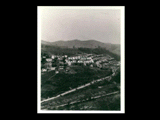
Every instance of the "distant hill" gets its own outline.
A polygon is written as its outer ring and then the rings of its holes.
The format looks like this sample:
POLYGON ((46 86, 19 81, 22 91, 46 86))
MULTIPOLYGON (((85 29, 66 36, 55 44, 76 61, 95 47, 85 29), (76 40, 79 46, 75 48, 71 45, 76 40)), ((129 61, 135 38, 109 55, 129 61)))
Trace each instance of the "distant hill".
POLYGON ((50 42, 46 42, 48 41, 41 40, 41 44, 44 45, 50 45, 52 43, 50 42))
POLYGON ((118 44, 104 43, 94 40, 88 40, 84 41, 78 40, 74 40, 62 41, 62 40, 54 42, 49 42, 42 40, 41 43, 43 45, 47 45, 63 47, 74 48, 72 47, 78 48, 82 47, 83 48, 98 48, 99 46, 106 49, 115 54, 120 55, 120 44, 118 44))

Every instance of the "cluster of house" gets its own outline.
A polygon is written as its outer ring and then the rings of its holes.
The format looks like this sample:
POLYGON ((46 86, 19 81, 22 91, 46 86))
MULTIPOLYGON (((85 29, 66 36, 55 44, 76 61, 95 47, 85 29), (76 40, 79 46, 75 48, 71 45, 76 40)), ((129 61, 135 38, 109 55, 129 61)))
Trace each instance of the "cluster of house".
POLYGON ((59 71, 64 69, 64 65, 69 66, 76 64, 82 65, 87 66, 85 65, 90 65, 90 67, 94 67, 93 66, 94 61, 91 56, 93 54, 86 54, 84 55, 85 54, 81 55, 68 57, 67 55, 62 56, 56 55, 52 55, 48 58, 45 57, 47 56, 43 56, 42 55, 41 60, 44 59, 45 59, 45 67, 42 68, 42 72, 53 70, 55 70, 55 73, 59 73, 59 71), (58 65, 58 67, 53 65, 57 63, 54 63, 54 59, 57 58, 58 60, 59 67, 58 65), (65 57, 65 61, 64 63, 64 59, 65 57))
POLYGON ((91 57, 81 56, 75 56, 71 57, 68 57, 68 59, 66 59, 66 63, 70 66, 77 63, 78 64, 83 64, 84 65, 94 63, 93 59, 91 57))
POLYGON ((51 70, 55 70, 56 75, 59 71, 64 70, 64 68, 65 64, 67 66, 65 70, 67 71, 69 70, 69 66, 71 66, 75 64, 78 65, 78 64, 81 65, 85 65, 83 66, 90 65, 88 66, 93 67, 93 64, 99 68, 109 68, 111 64, 115 66, 116 65, 120 65, 120 62, 115 61, 114 58, 113 58, 109 56, 105 57, 102 55, 98 55, 86 54, 84 55, 85 54, 81 55, 69 57, 66 55, 61 56, 57 55, 51 55, 51 57, 50 58, 46 58, 46 56, 42 56, 42 58, 46 60, 45 66, 46 67, 42 68, 42 72, 48 71, 51 70), (55 66, 57 65, 54 65, 58 63, 54 63, 54 59, 57 58, 58 60, 58 62, 59 66, 55 66))
POLYGON ((104 56, 95 57, 93 58, 97 67, 100 68, 111 68, 112 70, 112 67, 114 71, 117 65, 118 67, 120 64, 121 63, 115 60, 114 59, 114 58, 108 55, 109 56, 102 57, 104 56), (115 66, 115 67, 114 68, 114 66, 115 66))
POLYGON ((64 69, 64 65, 63 58, 67 58, 69 56, 65 55, 63 56, 55 55, 51 55, 51 57, 50 58, 46 58, 46 56, 42 56, 41 58, 41 62, 43 58, 45 60, 45 64, 43 65, 46 66, 42 68, 41 71, 44 72, 52 70, 55 70, 55 73, 59 73, 59 69, 60 70, 64 69), (55 61, 54 62, 55 58, 59 59, 58 60, 58 62, 60 66, 57 67, 55 64, 57 63, 54 63, 55 61))

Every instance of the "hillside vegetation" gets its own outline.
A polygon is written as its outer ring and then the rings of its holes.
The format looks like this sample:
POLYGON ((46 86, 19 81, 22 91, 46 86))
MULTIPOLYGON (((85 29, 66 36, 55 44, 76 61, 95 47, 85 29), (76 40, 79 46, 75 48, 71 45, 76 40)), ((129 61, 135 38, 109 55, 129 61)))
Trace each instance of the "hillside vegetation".
POLYGON ((85 40, 87 41, 75 40, 64 41, 60 40, 62 41, 51 42, 47 42, 43 40, 42 39, 41 44, 44 45, 57 46, 65 48, 74 48, 72 47, 77 48, 93 48, 91 49, 100 47, 102 48, 106 48, 104 49, 111 51, 109 52, 113 53, 117 55, 120 55, 120 45, 118 44, 104 43, 94 40, 85 40))
POLYGON ((95 54, 99 55, 97 54, 107 54, 113 57, 117 60, 120 61, 120 55, 113 53, 106 49, 99 46, 98 48, 85 48, 81 47, 77 48, 73 47, 75 48, 69 48, 56 46, 50 45, 44 45, 42 44, 41 48, 41 52, 44 53, 51 55, 51 54, 60 55, 64 55, 66 54, 70 56, 71 55, 81 54, 82 53, 95 54))
POLYGON ((46 74, 41 76, 41 84, 42 82, 41 89, 42 87, 41 92, 42 92, 41 96, 44 98, 56 96, 56 94, 59 94, 64 92, 65 91, 69 90, 69 87, 75 88, 79 86, 83 85, 94 80, 108 76, 112 74, 112 73, 111 69, 103 70, 99 70, 91 69, 90 67, 84 66, 83 67, 79 66, 76 66, 72 68, 72 69, 77 72, 74 74, 70 74, 60 73, 56 75, 51 79, 48 79, 48 76, 51 74, 53 74, 53 72, 50 72, 46 74))

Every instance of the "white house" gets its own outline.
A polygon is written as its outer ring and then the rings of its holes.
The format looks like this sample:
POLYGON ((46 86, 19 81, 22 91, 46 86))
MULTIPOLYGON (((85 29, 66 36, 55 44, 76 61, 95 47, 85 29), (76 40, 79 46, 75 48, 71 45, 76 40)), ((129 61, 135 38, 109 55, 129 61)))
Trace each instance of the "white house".
POLYGON ((55 71, 56 74, 60 73, 58 72, 60 71, 55 71))
POLYGON ((94 63, 93 59, 90 59, 90 62, 93 63, 94 63))
POLYGON ((78 59, 78 63, 83 63, 83 61, 79 60, 78 59))
POLYGON ((47 63, 48 62, 51 62, 53 60, 50 58, 46 58, 47 63))
POLYGON ((101 64, 97 64, 97 67, 102 68, 102 65, 101 64))
POLYGON ((51 70, 55 70, 56 67, 51 67, 51 70))
POLYGON ((67 62, 70 67, 71 65, 71 61, 69 61, 67 62))
POLYGON ((54 55, 52 55, 51 58, 53 59, 57 56, 54 55))
POLYGON ((76 60, 72 60, 74 61, 71 61, 71 63, 76 63, 76 60))
POLYGON ((93 64, 91 64, 90 67, 93 67, 93 64))
POLYGON ((43 68, 42 71, 42 72, 46 72, 48 70, 43 68))
POLYGON ((91 57, 87 57, 87 59, 90 59, 88 60, 93 59, 91 57))

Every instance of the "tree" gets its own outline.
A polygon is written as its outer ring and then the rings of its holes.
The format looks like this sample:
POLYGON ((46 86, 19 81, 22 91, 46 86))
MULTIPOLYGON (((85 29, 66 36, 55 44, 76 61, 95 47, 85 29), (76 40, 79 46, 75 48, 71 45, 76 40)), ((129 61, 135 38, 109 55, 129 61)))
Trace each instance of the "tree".
POLYGON ((65 56, 62 60, 64 64, 65 63, 66 63, 65 59, 66 60, 65 56))
POLYGON ((99 98, 101 99, 97 100, 98 101, 94 103, 96 104, 98 110, 110 110, 109 105, 109 100, 108 102, 109 99, 108 98, 104 99, 105 98, 99 98))
POLYGON ((67 64, 64 64, 64 68, 66 71, 67 64))
POLYGON ((120 83, 120 68, 119 70, 118 68, 117 73, 116 75, 112 77, 112 81, 114 81, 118 83, 120 83))

